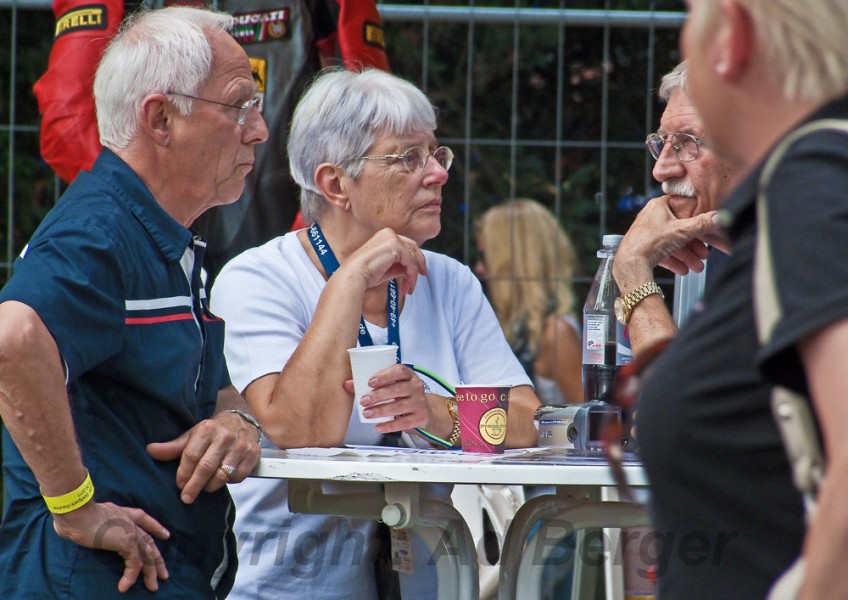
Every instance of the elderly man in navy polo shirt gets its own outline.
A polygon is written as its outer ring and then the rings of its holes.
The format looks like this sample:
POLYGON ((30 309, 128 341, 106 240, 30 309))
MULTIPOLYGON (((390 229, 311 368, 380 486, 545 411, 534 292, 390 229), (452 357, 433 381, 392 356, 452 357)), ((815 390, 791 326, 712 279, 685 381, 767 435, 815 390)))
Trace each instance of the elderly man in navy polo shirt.
POLYGON ((236 566, 235 541, 230 528, 234 511, 225 483, 243 480, 258 463, 261 429, 230 382, 223 356, 223 322, 209 311, 200 272, 205 242, 188 228, 196 217, 212 206, 235 202, 253 165, 254 146, 268 137, 247 55, 228 33, 231 16, 190 7, 144 12, 128 21, 104 54, 93 85, 103 150, 90 172, 80 174, 19 255, 13 276, 0 294, 0 414, 3 420, 5 502, 0 537, 0 598, 70 598, 149 597, 148 589, 168 598, 223 598, 231 587, 236 566))

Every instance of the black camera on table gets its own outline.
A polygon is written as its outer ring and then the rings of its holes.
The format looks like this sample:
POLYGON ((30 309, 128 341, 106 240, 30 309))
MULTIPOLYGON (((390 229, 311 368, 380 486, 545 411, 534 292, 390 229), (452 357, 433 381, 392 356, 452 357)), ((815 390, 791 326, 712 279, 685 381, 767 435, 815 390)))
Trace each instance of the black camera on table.
POLYGON ((596 451, 602 450, 602 432, 609 422, 622 423, 622 411, 620 407, 598 400, 588 402, 564 405, 545 405, 538 408, 535 413, 535 418, 538 428, 538 447, 568 448, 577 450, 596 451))

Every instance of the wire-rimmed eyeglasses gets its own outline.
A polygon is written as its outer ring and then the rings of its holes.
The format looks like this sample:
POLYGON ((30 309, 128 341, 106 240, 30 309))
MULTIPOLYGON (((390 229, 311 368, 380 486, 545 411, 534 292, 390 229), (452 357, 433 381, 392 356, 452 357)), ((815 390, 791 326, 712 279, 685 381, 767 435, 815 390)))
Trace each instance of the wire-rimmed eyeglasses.
POLYGON ((447 171, 451 167, 454 155, 451 149, 446 146, 440 146, 431 152, 422 147, 414 146, 399 154, 366 155, 358 158, 363 160, 378 159, 389 159, 400 160, 409 172, 412 173, 425 166, 428 158, 432 155, 439 165, 447 171))
POLYGON ((653 158, 658 160, 666 143, 670 143, 675 152, 678 159, 682 162, 688 162, 693 161, 699 156, 699 146, 705 143, 704 139, 684 132, 678 132, 665 134, 653 133, 646 138, 645 143, 653 158))
POLYGON ((218 101, 181 93, 169 91, 165 95, 177 96, 210 103, 232 108, 239 110, 237 122, 240 126, 244 124, 249 114, 255 109, 261 112, 263 105, 263 97, 258 94, 251 99, 239 105, 230 104, 218 101))

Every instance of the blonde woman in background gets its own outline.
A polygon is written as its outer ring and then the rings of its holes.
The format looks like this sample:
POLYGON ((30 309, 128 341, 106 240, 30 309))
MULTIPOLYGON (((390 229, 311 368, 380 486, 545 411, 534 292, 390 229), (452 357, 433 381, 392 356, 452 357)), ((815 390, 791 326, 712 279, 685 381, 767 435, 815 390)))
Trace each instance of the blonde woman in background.
POLYGON ((553 214, 538 202, 528 199, 516 199, 493 207, 485 212, 479 220, 476 233, 478 256, 475 272, 486 284, 488 293, 500 323, 512 348, 534 381, 537 395, 544 405, 583 402, 581 335, 574 311, 574 295, 571 283, 577 261, 571 242, 553 214))

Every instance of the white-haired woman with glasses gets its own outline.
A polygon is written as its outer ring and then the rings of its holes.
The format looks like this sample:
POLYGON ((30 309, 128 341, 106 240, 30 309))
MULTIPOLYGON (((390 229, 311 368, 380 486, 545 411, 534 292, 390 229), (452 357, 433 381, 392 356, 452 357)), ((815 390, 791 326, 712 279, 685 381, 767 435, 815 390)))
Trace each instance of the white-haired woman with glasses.
MULTIPOLYGON (((423 380, 405 364, 420 365, 451 384, 495 382, 512 386, 506 446, 536 446, 532 416, 539 403, 525 373, 511 351, 475 276, 465 265, 419 247, 440 232, 442 192, 453 157, 451 150, 437 143, 435 110, 421 91, 408 82, 376 69, 357 72, 330 70, 317 78, 301 99, 293 118, 289 142, 290 170, 302 190, 302 211, 311 227, 279 237, 232 260, 220 273, 212 294, 214 310, 227 321, 226 353, 231 376, 264 426, 267 447, 338 446, 347 443, 458 446, 458 425, 452 400, 431 380, 423 380), (356 415, 347 349, 364 344, 397 344, 401 363, 380 371, 370 383, 374 389, 362 402, 367 416, 392 418, 379 424, 362 424, 356 415)), ((237 531, 241 543, 240 566, 233 597, 378 598, 372 558, 376 522, 317 515, 294 515, 287 510, 286 482, 254 479, 237 498, 237 531)), ((435 571, 423 543, 412 546, 414 573, 401 575, 401 587, 420 598, 435 595, 435 571)))

